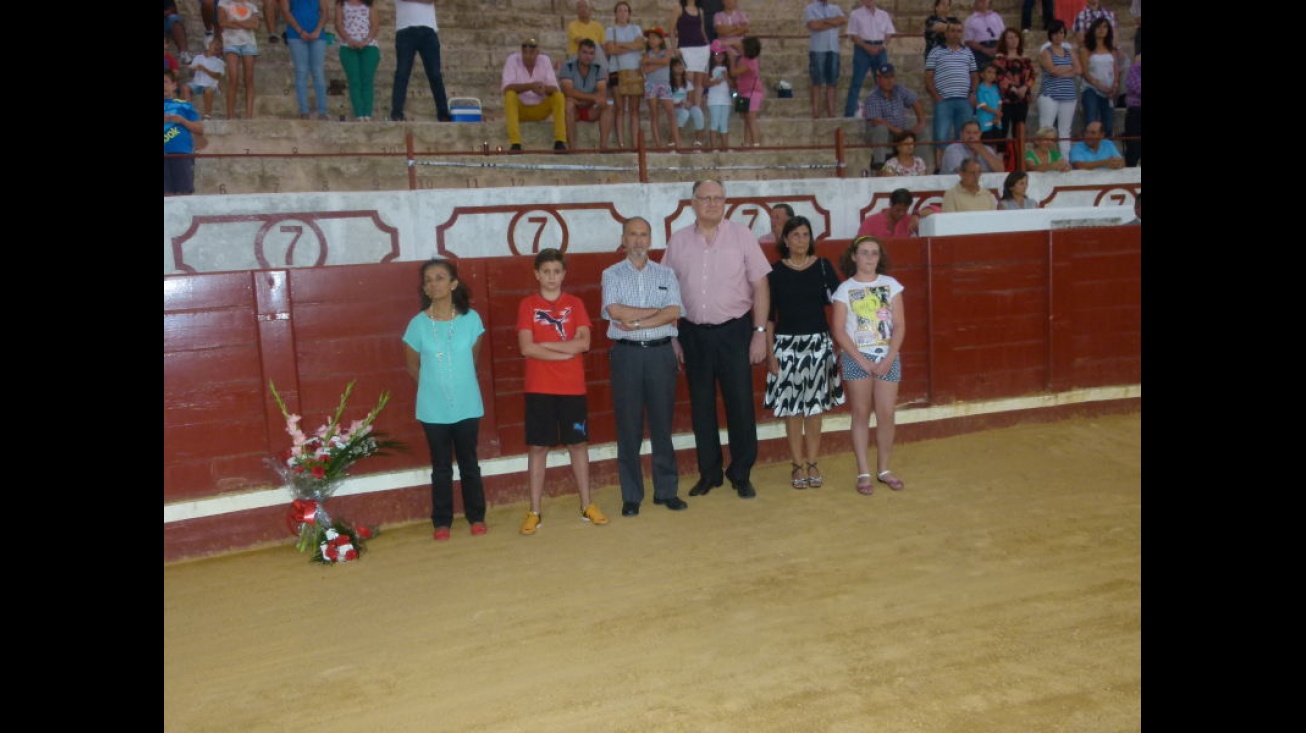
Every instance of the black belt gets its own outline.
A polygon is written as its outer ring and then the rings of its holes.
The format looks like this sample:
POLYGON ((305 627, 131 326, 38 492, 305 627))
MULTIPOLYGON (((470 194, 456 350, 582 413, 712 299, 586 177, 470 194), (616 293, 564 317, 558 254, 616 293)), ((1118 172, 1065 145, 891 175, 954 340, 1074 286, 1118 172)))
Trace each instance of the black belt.
POLYGON ((643 341, 627 339, 623 339, 615 340, 614 343, 618 345, 625 345, 646 348, 651 348, 666 345, 671 342, 671 337, 666 337, 659 339, 655 339, 643 341))
POLYGON ((979 45, 987 47, 996 47, 998 41, 979 41, 979 45))
POLYGON ((748 317, 748 314, 720 323, 716 324, 703 324, 695 323, 686 319, 681 319, 693 326, 701 329, 708 330, 720 328, 734 323, 744 318, 748 317))

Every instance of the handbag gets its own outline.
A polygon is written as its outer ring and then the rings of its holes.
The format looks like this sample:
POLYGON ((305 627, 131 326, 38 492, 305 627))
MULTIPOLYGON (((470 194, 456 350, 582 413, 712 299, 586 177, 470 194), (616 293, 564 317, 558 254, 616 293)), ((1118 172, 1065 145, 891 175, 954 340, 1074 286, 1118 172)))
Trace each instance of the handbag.
MULTIPOLYGON (((752 90, 748 95, 736 94, 734 101, 734 112, 741 114, 745 114, 749 112, 751 108, 751 98, 752 90)), ((755 91, 757 79, 754 79, 753 91, 755 91)))
POLYGON ((617 93, 624 96, 643 96, 644 92, 644 79, 641 71, 637 69, 623 69, 618 71, 618 78, 617 93))

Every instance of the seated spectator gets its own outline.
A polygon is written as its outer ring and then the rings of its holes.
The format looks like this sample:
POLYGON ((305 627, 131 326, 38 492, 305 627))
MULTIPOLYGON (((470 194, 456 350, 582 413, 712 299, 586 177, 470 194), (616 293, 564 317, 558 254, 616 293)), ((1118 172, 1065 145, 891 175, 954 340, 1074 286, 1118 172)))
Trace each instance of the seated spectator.
POLYGON ((958 169, 959 183, 945 192, 942 208, 942 213, 961 212, 991 211, 996 209, 996 202, 992 193, 980 186, 980 164, 975 159, 967 158, 962 161, 958 169))
POLYGON ((912 197, 909 189, 899 188, 891 192, 889 207, 866 217, 861 224, 856 236, 860 237, 870 235, 881 239, 888 238, 917 237, 919 217, 909 213, 912 202, 912 197))
POLYGON ((998 210, 1012 210, 1035 209, 1040 208, 1037 201, 1027 196, 1029 180, 1028 172, 1020 171, 1013 171, 1005 178, 1001 197, 998 203, 998 210))
POLYGON ((960 142, 952 143, 945 148, 939 173, 944 174, 959 172, 960 163, 964 160, 976 160, 983 172, 992 172, 1001 171, 1005 169, 1001 158, 991 146, 983 145, 980 124, 972 118, 962 125, 960 142))
POLYGON ((180 66, 177 57, 168 51, 169 38, 165 37, 164 42, 164 73, 168 72, 177 73, 180 66))
MULTIPOLYGON (((181 64, 189 66, 193 57, 187 50, 188 45, 184 22, 178 11, 175 0, 164 0, 163 7, 165 47, 165 56, 166 54, 167 40, 171 39, 175 46, 181 64)), ((165 71, 168 70, 165 60, 165 71)))
POLYGON ((1072 168, 1076 170, 1119 169, 1124 167, 1125 160, 1111 140, 1106 140, 1103 125, 1100 121, 1093 121, 1086 125, 1083 132, 1083 140, 1074 144, 1069 155, 1072 168))
POLYGON ((917 138, 917 134, 911 130, 904 130, 893 136, 897 154, 887 160, 879 172, 879 176, 905 176, 928 175, 932 172, 925 161, 914 153, 917 138))
POLYGON ((794 217, 794 212, 790 205, 781 203, 771 208, 770 215, 771 231, 759 238, 759 244, 774 244, 781 241, 781 235, 785 222, 794 217))
POLYGON ((922 102, 917 94, 896 82, 895 67, 891 64, 884 64, 877 70, 875 86, 862 105, 866 128, 867 141, 875 146, 872 150, 872 170, 879 170, 891 152, 887 144, 894 137, 905 131, 917 134, 924 128, 926 119, 922 102), (909 128, 907 124, 906 113, 909 108, 915 117, 915 124, 909 128))
POLYGON ((520 121, 537 122, 553 117, 555 151, 567 151, 566 104, 550 59, 539 52, 537 39, 533 36, 523 39, 520 52, 509 55, 503 68, 501 84, 510 150, 522 151, 520 121))
POLYGON ((577 55, 567 60, 558 73, 559 84, 565 99, 566 128, 567 138, 574 146, 576 139, 576 121, 598 122, 600 131, 600 150, 607 150, 614 108, 608 104, 607 71, 597 58, 597 44, 588 38, 582 38, 579 42, 577 55))
POLYGON ((1065 172, 1071 169, 1069 161, 1062 157, 1058 142, 1058 132, 1053 126, 1045 126, 1038 129, 1030 144, 1030 148, 1025 154, 1025 170, 1035 172, 1065 172))
POLYGON ((204 110, 203 119, 211 119, 215 96, 225 69, 225 63, 222 57, 222 42, 215 38, 203 54, 194 57, 189 67, 193 73, 192 80, 182 87, 182 98, 190 102, 196 93, 202 97, 204 110))

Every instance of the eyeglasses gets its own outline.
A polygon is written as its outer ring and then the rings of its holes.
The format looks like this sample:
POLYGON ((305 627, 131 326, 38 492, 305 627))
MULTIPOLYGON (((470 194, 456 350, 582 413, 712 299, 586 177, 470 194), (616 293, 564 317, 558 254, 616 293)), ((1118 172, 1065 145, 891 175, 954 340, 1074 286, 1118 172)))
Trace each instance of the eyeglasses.
POLYGON ((725 200, 725 196, 695 196, 696 200, 703 203, 722 204, 725 200))

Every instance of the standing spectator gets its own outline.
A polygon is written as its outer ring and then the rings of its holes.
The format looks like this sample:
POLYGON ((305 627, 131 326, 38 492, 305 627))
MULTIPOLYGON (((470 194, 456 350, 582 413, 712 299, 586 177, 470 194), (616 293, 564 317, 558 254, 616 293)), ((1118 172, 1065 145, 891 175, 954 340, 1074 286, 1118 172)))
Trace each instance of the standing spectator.
POLYGON ((996 53, 997 44, 1002 33, 1005 29, 1005 25, 1000 15, 989 7, 990 0, 974 0, 974 11, 966 20, 964 25, 963 42, 973 52, 978 67, 991 62, 996 53))
POLYGON ((821 104, 824 99, 825 117, 835 117, 835 97, 840 68, 839 44, 840 30, 848 22, 841 8, 828 0, 813 0, 804 10, 804 23, 809 32, 809 72, 811 83, 811 99, 812 115, 814 119, 822 117, 821 104))
POLYGON ((1004 182, 1001 197, 998 203, 998 210, 1013 210, 1036 209, 1041 208, 1036 200, 1027 196, 1029 177, 1026 171, 1014 171, 1009 173, 1004 182))
POLYGON ((715 31, 712 40, 720 40, 732 57, 742 53, 742 40, 749 32, 750 24, 747 14, 738 9, 738 0, 724 0, 723 9, 711 16, 712 20, 712 27, 715 31))
POLYGON ((672 438, 678 363, 671 343, 678 333, 676 325, 682 311, 679 285, 674 271, 648 258, 652 229, 645 219, 637 217, 624 221, 622 233, 623 260, 602 272, 602 314, 609 322, 607 334, 613 345, 609 352, 614 420, 616 429, 618 474, 623 502, 622 516, 637 516, 645 493, 640 451, 646 415, 652 454, 653 502, 675 512, 689 507, 678 495, 678 467, 672 438))
POLYGON ((356 121, 371 121, 374 102, 374 80, 380 57, 380 52, 376 37, 379 30, 378 13, 373 0, 337 0, 335 24, 339 45, 339 59, 346 76, 352 110, 356 121))
MULTIPOLYGON (((328 102, 326 94, 325 57, 327 44, 323 34, 327 22, 329 9, 328 0, 281 0, 283 13, 287 23, 287 41, 294 69, 295 91, 301 119, 328 120, 328 102), (308 95, 308 78, 312 76, 317 114, 311 113, 308 95)), ((227 64, 232 65, 230 57, 227 64)))
POLYGON ((901 373, 901 350, 905 335, 905 310, 902 300, 903 285, 887 273, 892 267, 882 242, 874 237, 860 236, 853 239, 840 260, 841 270, 847 278, 834 293, 832 332, 842 351, 842 380, 851 405, 850 434, 858 472, 855 489, 862 495, 872 495, 874 490, 867 452, 869 445, 869 423, 872 412, 876 417, 877 480, 898 492, 906 487, 889 467, 896 429, 895 412, 901 373))
POLYGON ((567 151, 567 134, 565 104, 552 63, 547 56, 540 53, 537 40, 533 36, 523 39, 519 52, 509 55, 504 64, 501 81, 507 130, 511 150, 521 150, 520 121, 542 121, 552 116, 555 140, 554 151, 567 151))
POLYGON ((880 170, 892 149, 887 143, 905 130, 918 135, 925 127, 925 116, 922 102, 917 94, 896 82, 896 73, 893 64, 885 64, 877 70, 875 87, 865 100, 863 115, 866 121, 867 141, 872 144, 872 170, 880 170), (909 128, 905 114, 909 108, 915 117, 915 124, 909 128))
POLYGON ((962 161, 957 171, 959 178, 958 184, 946 191, 942 205, 942 212, 990 211, 996 209, 996 202, 991 192, 980 186, 980 164, 974 159, 968 158, 962 161))
POLYGON ((918 232, 919 217, 910 213, 912 198, 910 191, 905 188, 898 188, 891 192, 888 207, 865 218, 858 229, 857 237, 870 236, 880 239, 916 237, 918 232))
POLYGON ((1025 155, 1025 170, 1033 172, 1065 172, 1070 170, 1070 163, 1061 153, 1058 144, 1058 131, 1049 125, 1038 129, 1025 155))
MULTIPOLYGON (((1021 20, 1020 31, 1030 31, 1032 27, 1032 22, 1033 8, 1035 4, 1035 0, 1022 0, 1021 20)), ((1048 24, 1055 16, 1054 0, 1039 0, 1040 4, 1041 16, 1042 24, 1041 26, 1045 31, 1048 24)))
POLYGON ((1126 112, 1124 133, 1126 137, 1125 143, 1125 157, 1126 165, 1132 167, 1137 166, 1141 160, 1141 52, 1133 60, 1125 81, 1126 99, 1126 112))
POLYGON ((213 38, 222 36, 222 28, 219 20, 218 5, 220 0, 199 0, 201 19, 204 29, 206 47, 213 38))
POLYGON ((221 42, 215 38, 201 55, 194 57, 190 65, 193 72, 192 81, 182 88, 184 100, 190 101, 195 93, 202 96, 204 108, 204 119, 211 119, 214 99, 225 70, 225 63, 222 58, 221 42))
POLYGON ((1142 41, 1141 28, 1141 0, 1132 0, 1130 11, 1131 15, 1135 18, 1134 49, 1133 49, 1135 56, 1140 56, 1142 51, 1141 46, 1142 41))
POLYGON ((1072 168, 1076 170, 1117 169, 1123 168, 1126 162, 1112 141, 1105 139, 1104 127, 1100 121, 1086 123, 1083 133, 1083 140, 1073 146, 1069 157, 1072 168))
MULTIPOLYGON (((171 40, 175 46, 180 63, 189 66, 193 57, 188 51, 188 44, 184 21, 178 11, 175 0, 164 0, 163 7, 165 49, 166 53, 167 40, 171 40)), ((209 44, 206 39, 205 46, 207 50, 209 44)))
POLYGON ((722 11, 726 8, 723 0, 700 0, 699 4, 707 21, 705 29, 709 43, 714 40, 717 40, 718 34, 714 22, 717 13, 722 11))
MULTIPOLYGON (((597 46, 605 41, 605 31, 601 23, 593 18, 592 11, 592 6, 589 0, 578 0, 576 6, 577 18, 568 22, 566 29, 568 42, 566 58, 575 57, 579 52, 579 41, 588 38, 597 46)), ((598 62, 606 68, 608 65, 606 56, 600 47, 597 58, 598 62)))
POLYGON ((422 311, 411 319, 403 337, 407 373, 417 382, 416 418, 422 426, 431 457, 431 516, 434 541, 449 541, 454 514, 453 489, 453 462, 457 459, 464 513, 473 536, 486 535, 486 502, 478 456, 479 423, 485 413, 476 368, 485 327, 479 314, 470 308, 470 290, 459 278, 455 261, 431 258, 420 269, 422 311))
MULTIPOLYGON (((1003 139, 1001 124, 1001 112, 1002 97, 998 82, 998 68, 992 63, 985 63, 980 70, 980 83, 976 91, 977 99, 976 113, 981 132, 982 139, 991 141, 1003 139)), ((998 146, 999 156, 1002 149, 998 146)))
POLYGON ((565 98, 565 115, 568 139, 574 145, 576 141, 576 121, 599 122, 599 148, 607 151, 612 119, 612 107, 608 105, 607 72, 597 58, 597 43, 589 38, 582 38, 579 44, 579 53, 563 64, 558 75, 560 88, 565 98))
POLYGON ((616 80, 609 78, 609 99, 615 101, 615 116, 616 144, 617 148, 634 147, 639 126, 640 108, 644 95, 644 84, 641 62, 645 44, 642 28, 630 22, 631 8, 627 0, 619 0, 614 9, 615 25, 606 30, 604 49, 608 58, 612 61, 610 71, 616 71, 616 80))
MULTIPOLYGON (((1024 46, 1022 33, 1008 27, 1002 34, 993 63, 999 69, 999 87, 1002 94, 1001 137, 1022 140, 1033 88, 1034 74, 1032 61, 1024 56, 1024 46)), ((1016 147, 1007 145, 1009 168, 1014 169, 1013 154, 1019 155, 1016 147)))
POLYGON ((1113 28, 1105 18, 1099 17, 1089 25, 1084 43, 1080 51, 1080 62, 1083 73, 1083 85, 1082 102, 1085 122, 1102 121, 1106 136, 1110 137, 1113 133, 1115 94, 1119 81, 1119 69, 1116 62, 1116 53, 1113 28))
POLYGON ((933 167, 928 164, 921 158, 914 155, 917 137, 916 133, 911 130, 904 130, 894 136, 896 155, 886 160, 884 165, 879 172, 879 176, 908 176, 927 175, 931 174, 933 167))
POLYGON ((833 265, 816 254, 809 220, 800 216, 789 219, 784 225, 777 248, 780 258, 773 266, 768 278, 771 302, 767 328, 768 371, 763 406, 785 421, 785 431, 791 455, 791 484, 794 489, 819 488, 824 482, 818 466, 824 413, 845 402, 826 311, 831 295, 840 285, 833 265))
MULTIPOLYGON (((228 119, 236 119, 236 100, 243 85, 244 91, 244 119, 254 119, 255 81, 255 62, 258 55, 256 32, 259 28, 259 7, 251 0, 219 0, 218 13, 224 31, 220 36, 228 72, 226 95, 226 113, 228 119)), ((320 0, 324 7, 326 0, 320 0)))
POLYGON ((743 113, 744 129, 744 146, 760 147, 762 143, 761 131, 757 121, 765 94, 765 87, 760 76, 759 58, 761 47, 760 40, 754 36, 747 36, 743 42, 743 54, 736 60, 730 61, 730 74, 734 81, 736 90, 740 97, 747 97, 750 101, 749 110, 743 113))
POLYGON ((845 104, 844 117, 851 118, 857 114, 862 86, 868 71, 878 80, 881 68, 888 66, 887 40, 896 30, 888 13, 876 6, 876 0, 862 0, 862 4, 849 14, 847 26, 847 37, 853 44, 853 66, 849 89, 845 104))
POLYGON ((672 96, 672 101, 675 108, 675 124, 677 131, 692 122, 694 135, 694 146, 701 148, 704 144, 703 140, 705 124, 702 108, 691 104, 689 100, 689 95, 694 88, 688 77, 682 60, 678 58, 673 58, 670 65, 670 85, 672 96))
POLYGON ((790 205, 783 203, 772 206, 769 216, 771 230, 757 239, 760 245, 775 244, 782 241, 782 235, 785 222, 794 217, 794 211, 790 205))
POLYGON ((437 119, 442 122, 448 122, 452 120, 441 70, 441 49, 434 0, 394 0, 396 28, 395 41, 395 57, 396 65, 393 84, 390 117, 391 121, 403 121, 408 85, 416 56, 420 55, 437 111, 437 119))
POLYGON ((758 452, 751 365, 762 363, 766 357, 766 319, 771 307, 767 277, 771 267, 748 226, 724 219, 726 197, 722 183, 711 179, 695 182, 692 192, 695 223, 676 231, 668 242, 661 262, 676 272, 685 311, 678 326, 679 339, 673 342, 687 376, 699 477, 689 496, 703 496, 729 478, 740 499, 757 495, 749 477, 758 452), (724 470, 717 413, 718 384, 725 410, 731 462, 724 470))
POLYGON ((174 72, 165 70, 163 86, 164 96, 164 132, 163 136, 164 168, 164 196, 194 194, 195 138, 204 134, 204 126, 199 113, 190 102, 177 98, 178 86, 174 72))
POLYGON ((690 97, 692 105, 700 106, 702 102, 699 90, 706 89, 706 75, 708 68, 710 43, 707 31, 709 23, 708 17, 697 0, 680 0, 674 11, 671 26, 671 36, 675 42, 675 51, 683 59, 690 79, 696 90, 690 97))
POLYGON ((1083 9, 1073 16, 1066 16, 1062 19, 1068 19, 1073 21, 1070 30, 1074 38, 1074 45, 1081 47, 1085 44, 1087 34, 1093 22, 1103 18, 1107 20, 1114 32, 1117 26, 1115 14, 1110 10, 1102 6, 1101 0, 1080 0, 1083 9))
POLYGON ((1065 41, 1066 31, 1065 23, 1057 19, 1050 24, 1048 33, 1049 41, 1040 48, 1038 59, 1042 73, 1037 101, 1040 126, 1053 126, 1057 129, 1062 157, 1067 157, 1070 149, 1070 135, 1077 102, 1076 80, 1082 73, 1082 68, 1069 43, 1065 41))
POLYGON ((926 90, 934 100, 933 132, 936 168, 942 167, 945 143, 957 139, 965 122, 973 118, 978 77, 974 55, 961 44, 963 29, 960 21, 950 20, 946 29, 947 40, 945 45, 935 48, 927 59, 925 69, 925 82, 926 90))
POLYGON ((713 42, 706 98, 709 116, 709 141, 713 149, 722 150, 728 149, 730 120, 732 109, 732 82, 729 75, 729 56, 724 46, 719 40, 713 42))
POLYGON ((278 44, 282 40, 281 34, 277 32, 277 21, 279 13, 279 6, 280 0, 263 0, 263 15, 267 33, 269 34, 267 40, 270 45, 278 44))
POLYGON ((534 535, 542 521, 541 505, 548 451, 557 444, 565 445, 569 453, 572 471, 579 493, 581 519, 596 525, 608 524, 608 520, 596 504, 591 501, 588 453, 588 417, 583 355, 590 347, 592 326, 583 301, 578 297, 562 290, 566 267, 564 255, 555 248, 545 248, 536 255, 533 266, 540 290, 520 301, 517 320, 518 344, 525 361, 525 441, 528 447, 528 464, 530 507, 519 532, 524 535, 534 535))
POLYGON ((935 0, 933 4, 933 13, 926 20, 924 24, 924 53, 926 60, 934 49, 946 44, 946 30, 949 22, 961 22, 956 17, 951 15, 951 0, 935 0))
POLYGON ((647 47, 642 63, 642 68, 645 80, 645 96, 647 100, 650 123, 649 127, 653 147, 662 148, 661 119, 665 115, 671 139, 671 147, 678 147, 679 139, 675 107, 671 92, 670 75, 671 52, 666 48, 664 31, 657 25, 645 31, 647 47))

